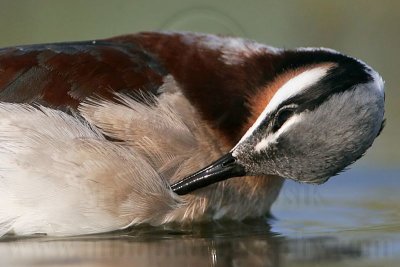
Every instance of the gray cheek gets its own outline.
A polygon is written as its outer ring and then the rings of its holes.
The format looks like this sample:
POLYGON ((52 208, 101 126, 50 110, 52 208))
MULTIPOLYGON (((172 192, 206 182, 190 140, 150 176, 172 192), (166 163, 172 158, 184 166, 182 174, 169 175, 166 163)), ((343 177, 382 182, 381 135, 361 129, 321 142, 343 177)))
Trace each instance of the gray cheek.
POLYGON ((273 153, 273 157, 271 160, 277 172, 282 176, 296 180, 307 181, 312 181, 324 178, 334 173, 329 169, 333 166, 334 162, 326 158, 326 142, 322 139, 314 139, 312 143, 305 142, 304 136, 301 137, 297 135, 285 136, 286 135, 280 137, 275 145, 269 149, 269 153, 273 153))

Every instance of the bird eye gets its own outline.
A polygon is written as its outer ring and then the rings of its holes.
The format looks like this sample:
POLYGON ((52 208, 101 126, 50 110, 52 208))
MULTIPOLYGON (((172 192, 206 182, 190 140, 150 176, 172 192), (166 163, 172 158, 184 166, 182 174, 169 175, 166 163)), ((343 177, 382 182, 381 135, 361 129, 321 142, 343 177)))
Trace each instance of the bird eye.
POLYGON ((279 110, 275 117, 273 127, 273 132, 275 132, 280 129, 285 122, 295 113, 295 109, 286 107, 287 108, 281 108, 283 109, 279 110))

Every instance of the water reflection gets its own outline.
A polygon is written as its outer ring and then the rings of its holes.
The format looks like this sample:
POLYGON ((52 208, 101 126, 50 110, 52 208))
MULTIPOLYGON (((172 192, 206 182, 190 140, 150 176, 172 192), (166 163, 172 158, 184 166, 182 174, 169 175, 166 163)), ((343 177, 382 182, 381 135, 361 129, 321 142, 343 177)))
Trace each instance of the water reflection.
POLYGON ((361 257, 362 253, 360 248, 342 244, 335 237, 319 237, 295 239, 286 238, 270 231, 270 225, 264 220, 257 220, 241 223, 230 222, 207 224, 201 224, 193 226, 189 229, 178 229, 174 227, 164 227, 160 228, 144 227, 127 232, 92 236, 68 238, 53 238, 45 237, 25 238, 21 239, 10 236, 0 242, 0 257, 4 263, 22 266, 70 266, 86 264, 85 266, 199 266, 282 266, 292 262, 303 263, 319 261, 339 261, 361 257))

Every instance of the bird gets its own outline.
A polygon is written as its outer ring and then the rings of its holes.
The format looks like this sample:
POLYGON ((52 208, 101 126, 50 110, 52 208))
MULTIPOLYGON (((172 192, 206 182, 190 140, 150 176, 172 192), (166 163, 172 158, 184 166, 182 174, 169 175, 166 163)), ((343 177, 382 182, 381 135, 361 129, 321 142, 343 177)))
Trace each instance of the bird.
POLYGON ((301 183, 320 184, 344 170, 363 155, 384 127, 384 83, 382 77, 363 61, 328 48, 277 48, 244 38, 191 32, 140 32, 104 39, 7 47, 0 50, 0 236, 7 234, 23 235, 42 234, 57 236, 91 234, 125 229, 140 224, 160 225, 168 223, 182 224, 218 220, 241 220, 266 216, 277 197, 285 179, 291 179, 301 183))

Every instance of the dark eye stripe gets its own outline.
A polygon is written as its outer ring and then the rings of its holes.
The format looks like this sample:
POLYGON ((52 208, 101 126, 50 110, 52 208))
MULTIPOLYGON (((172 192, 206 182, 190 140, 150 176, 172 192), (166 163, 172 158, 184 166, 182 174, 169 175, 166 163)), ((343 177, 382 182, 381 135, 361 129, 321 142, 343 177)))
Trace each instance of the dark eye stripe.
POLYGON ((295 113, 295 109, 293 108, 284 108, 279 111, 278 112, 274 119, 272 130, 274 132, 278 131, 287 120, 295 113))

